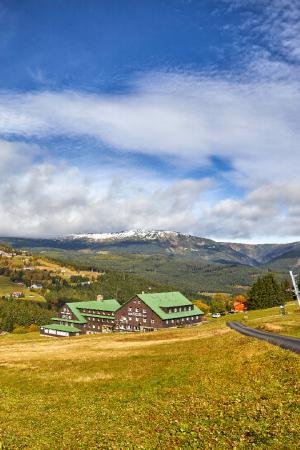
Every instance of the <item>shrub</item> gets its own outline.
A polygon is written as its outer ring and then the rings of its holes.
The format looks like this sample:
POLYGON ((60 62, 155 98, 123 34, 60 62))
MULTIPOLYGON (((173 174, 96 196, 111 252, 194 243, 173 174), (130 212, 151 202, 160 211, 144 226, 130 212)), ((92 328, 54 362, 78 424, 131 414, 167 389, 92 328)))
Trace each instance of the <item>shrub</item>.
POLYGON ((27 329, 26 327, 17 325, 18 326, 15 326, 12 332, 14 334, 23 334, 27 333, 27 329))
POLYGON ((31 324, 28 328, 27 331, 30 332, 38 332, 39 330, 39 326, 35 324, 31 324))

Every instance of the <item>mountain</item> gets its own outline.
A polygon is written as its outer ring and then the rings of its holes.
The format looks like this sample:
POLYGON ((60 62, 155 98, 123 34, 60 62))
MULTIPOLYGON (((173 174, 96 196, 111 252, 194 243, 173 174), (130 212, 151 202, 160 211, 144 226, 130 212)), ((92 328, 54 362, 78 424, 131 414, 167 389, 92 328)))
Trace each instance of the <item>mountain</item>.
POLYGON ((0 238, 1 241, 15 248, 19 248, 42 254, 65 264, 75 264, 82 268, 95 268, 102 271, 111 270, 124 274, 136 275, 152 282, 156 282, 171 286, 194 298, 206 296, 213 292, 246 293, 257 277, 269 270, 277 272, 280 279, 288 278, 288 270, 295 269, 296 273, 300 266, 300 242, 285 244, 262 244, 254 245, 224 242, 218 242, 213 240, 172 231, 146 230, 130 230, 117 233, 103 233, 77 234, 45 239, 23 238, 0 238))
POLYGON ((259 244, 255 245, 224 242, 218 242, 213 240, 173 231, 149 230, 138 229, 113 233, 100 233, 76 234, 48 239, 12 238, 0 238, 0 240, 17 248, 73 250, 88 251, 92 253, 106 252, 117 253, 127 253, 131 254, 175 256, 200 263, 225 264, 237 264, 255 267, 267 266, 275 269, 284 270, 296 266, 300 260, 300 242, 285 244, 259 244))

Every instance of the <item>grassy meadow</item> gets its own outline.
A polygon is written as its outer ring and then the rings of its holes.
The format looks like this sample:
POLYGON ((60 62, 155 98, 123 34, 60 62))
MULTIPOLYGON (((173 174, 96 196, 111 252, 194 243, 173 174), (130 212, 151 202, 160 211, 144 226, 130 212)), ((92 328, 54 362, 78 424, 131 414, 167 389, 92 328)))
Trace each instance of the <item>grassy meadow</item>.
MULTIPOLYGON (((3 449, 216 449, 297 449, 299 442, 299 396, 300 360, 298 355, 258 340, 243 336, 229 329, 222 318, 195 327, 161 331, 147 334, 120 334, 83 336, 67 339, 44 338, 34 333, 23 335, 7 335, 0 338, 0 440, 3 449)), ((247 322, 269 323, 280 319, 276 307, 269 310, 249 312, 247 322)), ((297 327, 295 304, 290 304, 289 311, 290 320, 297 327)), ((231 318, 242 320, 244 316, 237 314, 231 318)))

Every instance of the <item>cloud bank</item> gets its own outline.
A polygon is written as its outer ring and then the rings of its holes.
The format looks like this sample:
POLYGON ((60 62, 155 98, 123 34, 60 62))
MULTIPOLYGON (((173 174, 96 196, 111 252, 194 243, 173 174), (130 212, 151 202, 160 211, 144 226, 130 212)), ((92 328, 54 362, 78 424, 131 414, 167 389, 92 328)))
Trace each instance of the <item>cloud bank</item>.
MULTIPOLYGON (((244 65, 244 72, 221 74, 196 72, 154 72, 136 78, 127 91, 120 95, 69 91, 0 92, 0 235, 23 235, 38 236, 82 232, 116 231, 133 228, 173 229, 219 239, 250 241, 279 241, 298 240, 300 233, 300 183, 298 174, 300 165, 300 128, 299 124, 300 98, 300 35, 299 30, 300 6, 296 0, 276 0, 264 3, 264 14, 249 16, 241 29, 261 37, 261 47, 249 48, 249 60, 244 65), (99 153, 108 155, 109 164, 96 163, 93 167, 81 167, 79 160, 71 161, 67 150, 58 157, 54 145, 48 145, 48 139, 78 140, 81 144, 81 162, 88 151, 84 146, 87 138, 98 144, 99 153), (155 170, 142 163, 122 165, 118 158, 131 155, 147 158, 154 157, 163 164, 155 170), (163 167, 171 167, 177 175, 172 177, 164 173, 163 167), (201 172, 198 177, 190 173, 201 172)), ((230 8, 240 8, 257 2, 228 1, 230 8)))

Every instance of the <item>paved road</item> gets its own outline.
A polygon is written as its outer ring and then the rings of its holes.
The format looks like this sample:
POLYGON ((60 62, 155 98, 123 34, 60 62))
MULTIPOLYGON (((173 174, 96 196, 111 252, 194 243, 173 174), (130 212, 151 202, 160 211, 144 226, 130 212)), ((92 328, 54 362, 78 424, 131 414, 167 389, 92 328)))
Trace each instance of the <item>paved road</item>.
POLYGON ((294 352, 300 354, 300 339, 298 338, 290 337, 262 331, 252 328, 246 326, 238 322, 227 322, 227 326, 242 334, 264 340, 272 344, 276 345, 294 352))

